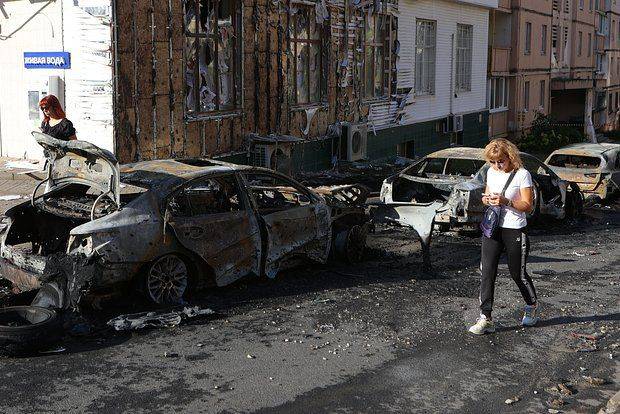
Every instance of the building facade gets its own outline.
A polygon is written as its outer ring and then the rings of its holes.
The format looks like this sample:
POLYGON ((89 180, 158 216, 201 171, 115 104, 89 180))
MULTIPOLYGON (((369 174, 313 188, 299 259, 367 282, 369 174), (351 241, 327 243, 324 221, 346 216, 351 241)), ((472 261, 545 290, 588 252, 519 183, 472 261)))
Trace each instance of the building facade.
MULTIPOLYGON (((0 107, 3 155, 37 157, 41 152, 28 133, 41 123, 36 101, 51 91, 59 95, 78 131, 78 137, 114 151, 121 162, 173 157, 218 157, 237 162, 262 165, 290 172, 329 169, 335 160, 377 159, 398 155, 413 157, 455 144, 482 145, 487 139, 486 77, 489 10, 497 7, 497 0, 387 0, 383 1, 305 0, 190 0, 166 2, 158 0, 57 0, 41 10, 31 3, 10 1, 9 23, 20 29, 2 39, 3 56, 14 53, 2 73, 14 72, 11 83, 1 86, 8 96, 16 96, 25 115, 16 116, 16 108, 0 107), (71 67, 46 69, 25 69, 24 52, 56 51, 71 54, 71 67), (26 77, 40 77, 36 95, 23 87, 26 77), (46 85, 57 82, 55 89, 46 85)), ((3 33, 10 25, 2 25, 3 33)))
POLYGON ((592 139, 597 132, 617 127, 618 107, 608 105, 608 99, 615 99, 618 75, 618 66, 616 30, 620 30, 620 22, 615 11, 618 6, 610 0, 500 0, 498 9, 491 11, 489 35, 488 102, 490 112, 489 137, 508 137, 516 139, 529 131, 537 114, 551 115, 558 124, 577 128, 592 139))

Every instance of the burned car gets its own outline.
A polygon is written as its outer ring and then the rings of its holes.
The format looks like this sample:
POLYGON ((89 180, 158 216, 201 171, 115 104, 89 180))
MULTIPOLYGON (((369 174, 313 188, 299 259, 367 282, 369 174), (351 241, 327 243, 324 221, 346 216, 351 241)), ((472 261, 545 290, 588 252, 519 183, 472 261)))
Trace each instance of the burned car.
MULTIPOLYGON (((477 226, 481 220, 485 206, 480 202, 485 188, 486 176, 489 166, 486 162, 481 148, 460 147, 441 150, 427 156, 398 174, 385 180, 380 194, 381 202, 395 206, 404 205, 421 205, 437 202, 441 204, 434 217, 435 224, 445 228, 456 228, 466 226, 477 226)), ((582 196, 576 184, 561 179, 543 163, 529 154, 521 153, 524 167, 531 173, 534 185, 534 204, 530 219, 545 215, 560 219, 578 214, 582 208, 582 196)))
POLYGON ((127 287, 138 287, 152 301, 158 303, 176 303, 192 289, 210 285, 226 286, 247 274, 275 276, 279 271, 306 260, 325 262, 331 253, 355 261, 363 249, 368 224, 363 205, 368 193, 363 187, 351 186, 322 189, 322 195, 281 174, 265 169, 203 159, 145 161, 120 167, 112 154, 89 143, 81 141, 60 141, 40 133, 32 133, 48 154, 47 178, 35 188, 30 201, 9 209, 0 231, 0 274, 21 291, 36 289, 45 284, 55 284, 64 298, 62 306, 74 305, 82 298, 110 295, 127 287))
MULTIPOLYGON (((380 194, 380 200, 374 213, 375 221, 392 223, 412 227, 419 235, 425 254, 425 265, 429 266, 427 254, 431 234, 434 226, 444 229, 476 229, 482 218, 485 207, 481 200, 485 187, 486 177, 489 165, 485 160, 482 148, 459 147, 441 150, 428 155, 397 174, 386 179, 383 184, 380 194)), ((535 219, 543 215, 551 216, 559 219, 580 214, 583 208, 583 197, 576 184, 562 180, 545 165, 533 156, 522 153, 523 165, 532 175, 534 186, 534 207, 529 219, 535 219)))
POLYGON ((575 181, 586 197, 593 197, 597 196, 603 199, 609 198, 614 194, 620 193, 620 144, 608 143, 579 143, 566 146, 553 152, 545 162, 558 176, 565 180, 575 181))

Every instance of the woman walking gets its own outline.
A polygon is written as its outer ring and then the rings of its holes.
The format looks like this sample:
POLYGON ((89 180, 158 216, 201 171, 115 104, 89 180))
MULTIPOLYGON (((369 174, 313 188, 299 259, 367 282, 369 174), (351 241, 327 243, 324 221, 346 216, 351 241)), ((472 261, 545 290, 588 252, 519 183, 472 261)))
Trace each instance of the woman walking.
POLYGON ((529 240, 526 229, 527 224, 526 213, 532 211, 533 201, 533 186, 530 173, 524 168, 517 147, 510 141, 503 139, 495 139, 487 145, 484 152, 486 160, 491 164, 487 174, 486 189, 481 202, 488 206, 500 206, 501 210, 498 228, 491 237, 483 236, 481 259, 482 276, 480 290, 480 316, 476 323, 469 328, 469 332, 479 335, 496 331, 492 316, 494 290, 499 260, 503 251, 506 251, 509 270, 512 278, 517 285, 526 303, 524 315, 521 322, 522 326, 533 326, 539 321, 536 316, 537 304, 537 296, 532 280, 526 271, 526 262, 529 251, 529 240))
POLYGON ((67 119, 58 99, 53 95, 47 95, 38 103, 43 113, 44 117, 40 127, 42 132, 57 139, 67 141, 76 139, 76 131, 71 121, 67 119))

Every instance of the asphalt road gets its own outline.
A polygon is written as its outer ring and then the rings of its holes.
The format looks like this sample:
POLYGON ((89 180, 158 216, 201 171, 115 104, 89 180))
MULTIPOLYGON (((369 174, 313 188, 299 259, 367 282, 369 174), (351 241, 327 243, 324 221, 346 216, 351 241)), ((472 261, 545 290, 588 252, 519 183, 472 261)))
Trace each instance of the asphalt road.
POLYGON ((620 207, 618 203, 591 208, 583 219, 573 223, 549 222, 532 231, 532 251, 528 268, 534 279, 541 300, 543 320, 537 328, 523 329, 518 325, 522 300, 503 263, 497 284, 495 317, 501 326, 496 334, 476 338, 465 331, 477 316, 479 240, 447 235, 436 236, 431 252, 436 270, 423 274, 418 245, 406 231, 381 228, 370 239, 367 261, 354 265, 331 264, 294 269, 271 280, 252 279, 197 295, 192 303, 215 310, 216 315, 171 328, 125 333, 113 333, 101 323, 117 313, 140 310, 140 302, 125 304, 95 315, 98 322, 89 335, 66 335, 61 353, 0 359, 0 412, 229 412, 336 413, 419 412, 466 413, 529 412, 598 412, 619 389, 620 377, 620 207), (595 334, 593 340, 581 336, 595 334))

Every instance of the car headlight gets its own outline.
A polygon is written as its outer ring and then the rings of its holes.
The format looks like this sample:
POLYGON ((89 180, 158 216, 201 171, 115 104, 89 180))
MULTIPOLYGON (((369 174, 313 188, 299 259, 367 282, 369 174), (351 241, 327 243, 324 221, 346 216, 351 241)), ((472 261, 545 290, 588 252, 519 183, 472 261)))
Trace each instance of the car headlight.
POLYGON ((83 254, 88 256, 92 255, 93 251, 93 241, 91 235, 71 235, 69 239, 67 252, 75 254, 83 254))

